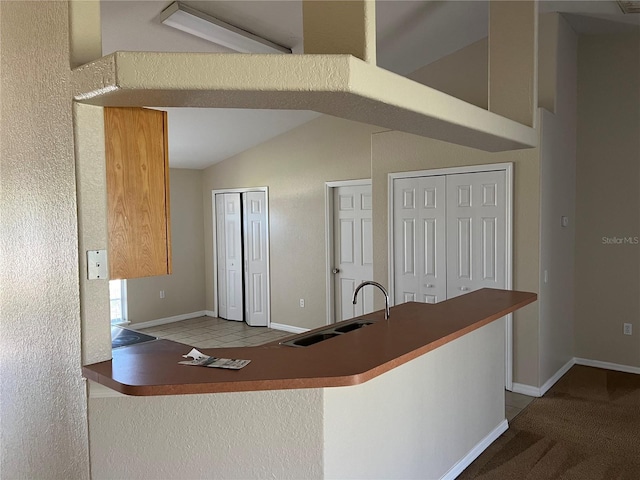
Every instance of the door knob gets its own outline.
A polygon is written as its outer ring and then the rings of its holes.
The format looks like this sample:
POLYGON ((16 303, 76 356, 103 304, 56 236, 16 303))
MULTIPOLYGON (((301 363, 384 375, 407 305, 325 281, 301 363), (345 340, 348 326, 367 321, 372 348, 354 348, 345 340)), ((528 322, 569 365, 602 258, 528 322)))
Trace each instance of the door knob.
POLYGON ((333 274, 336 274, 340 272, 340 269, 336 268, 333 268, 332 271, 333 274))

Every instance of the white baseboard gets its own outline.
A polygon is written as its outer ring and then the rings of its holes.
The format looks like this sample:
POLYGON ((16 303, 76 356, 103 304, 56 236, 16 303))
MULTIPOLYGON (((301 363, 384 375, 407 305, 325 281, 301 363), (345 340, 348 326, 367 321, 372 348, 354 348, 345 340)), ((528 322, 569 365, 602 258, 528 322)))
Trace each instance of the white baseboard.
POLYGON ((636 367, 625 365, 581 358, 574 358, 575 364, 580 365, 593 367, 616 371, 635 374, 640 374, 640 367, 636 367))
POLYGON ((195 312, 157 319, 149 321, 136 323, 132 323, 128 326, 135 329, 142 329, 151 327, 175 322, 199 317, 206 316, 206 311, 198 311, 195 312))
POLYGON ((636 367, 600 361, 574 357, 572 358, 562 367, 540 388, 524 384, 517 383, 513 382, 513 392, 535 397, 541 397, 574 365, 580 365, 627 373, 640 374, 640 367, 636 367))
MULTIPOLYGON (((216 317, 215 311, 205 310, 175 316, 157 319, 145 322, 133 323, 129 325, 130 328, 137 329, 142 329, 161 325, 203 316, 216 317)), ((309 329, 271 322, 270 328, 294 333, 304 333, 310 330, 309 329)))
POLYGON ((457 477, 483 452, 498 438, 508 429, 508 421, 505 419, 475 446, 458 462, 441 477, 441 480, 453 480, 457 477))
POLYGON ((542 397, 565 373, 576 363, 575 358, 571 358, 568 362, 559 369, 552 377, 548 379, 542 387, 537 387, 525 384, 517 383, 513 383, 512 392, 534 397, 542 397))
POLYGON ((206 316, 211 317, 217 317, 217 311, 205 310, 204 313, 206 316))
POLYGON ((282 324, 271 322, 270 327, 270 328, 283 331, 294 333, 304 333, 310 330, 308 329, 282 324))
POLYGON ((512 392, 534 397, 538 397, 542 396, 540 388, 525 384, 513 382, 512 392))
POLYGON ((576 358, 571 358, 568 362, 555 373, 540 389, 540 396, 542 396, 562 377, 576 362, 576 358))

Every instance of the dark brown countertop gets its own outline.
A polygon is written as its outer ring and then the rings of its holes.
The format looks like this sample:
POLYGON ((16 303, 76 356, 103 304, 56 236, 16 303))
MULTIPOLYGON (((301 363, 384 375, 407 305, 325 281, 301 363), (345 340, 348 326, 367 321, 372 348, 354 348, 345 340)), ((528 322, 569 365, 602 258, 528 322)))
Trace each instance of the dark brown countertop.
POLYGON ((173 341, 159 340, 114 350, 112 360, 83 366, 84 377, 124 394, 145 396, 328 387, 360 384, 458 338, 536 300, 537 296, 533 293, 487 289, 483 289, 436 304, 410 302, 391 308, 391 316, 388 322, 383 319, 383 310, 362 317, 375 322, 371 325, 304 348, 289 347, 275 343, 254 347, 200 349, 203 353, 217 357, 248 359, 252 362, 241 370, 231 370, 179 365, 191 347, 173 341))

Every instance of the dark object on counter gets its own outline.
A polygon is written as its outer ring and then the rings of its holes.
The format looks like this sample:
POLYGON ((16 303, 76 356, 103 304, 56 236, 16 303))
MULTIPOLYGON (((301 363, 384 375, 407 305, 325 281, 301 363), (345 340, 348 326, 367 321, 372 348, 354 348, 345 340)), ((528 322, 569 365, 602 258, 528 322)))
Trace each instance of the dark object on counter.
POLYGON ((151 336, 138 332, 121 327, 116 326, 112 326, 111 331, 112 347, 113 349, 137 344, 152 341, 158 338, 151 336))

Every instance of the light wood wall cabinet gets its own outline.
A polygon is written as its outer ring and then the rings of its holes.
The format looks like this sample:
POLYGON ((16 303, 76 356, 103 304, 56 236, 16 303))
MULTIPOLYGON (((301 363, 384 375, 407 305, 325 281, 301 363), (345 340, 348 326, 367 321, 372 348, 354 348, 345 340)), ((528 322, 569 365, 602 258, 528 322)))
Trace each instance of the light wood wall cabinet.
POLYGON ((108 224, 109 273, 111 279, 122 279, 171 274, 171 266, 169 179, 167 137, 167 112, 138 108, 119 108, 109 107, 104 109, 106 153, 108 224))

